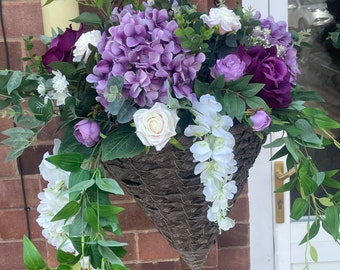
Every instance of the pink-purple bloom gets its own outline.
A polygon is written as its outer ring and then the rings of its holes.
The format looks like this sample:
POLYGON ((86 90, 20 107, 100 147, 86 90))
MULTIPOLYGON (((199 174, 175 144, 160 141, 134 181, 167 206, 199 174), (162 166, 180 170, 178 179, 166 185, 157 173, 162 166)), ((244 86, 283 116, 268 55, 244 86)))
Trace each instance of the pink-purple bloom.
POLYGON ((258 110, 254 115, 250 116, 250 119, 253 125, 254 126, 252 126, 255 131, 262 131, 269 127, 271 123, 271 119, 269 115, 264 111, 262 110, 258 110))
POLYGON ((48 67, 49 64, 53 62, 72 62, 73 58, 73 50, 76 42, 83 32, 83 28, 81 24, 80 28, 77 31, 73 30, 71 25, 63 34, 58 35, 52 40, 48 50, 42 57, 42 61, 44 66, 51 71, 51 68, 48 67))
POLYGON ((246 67, 245 62, 240 59, 236 54, 230 54, 225 57, 225 58, 217 60, 215 65, 212 67, 211 74, 212 77, 215 78, 219 76, 223 75, 226 82, 239 79, 240 78, 244 75, 245 67, 246 67))
POLYGON ((178 26, 174 20, 168 21, 168 14, 166 10, 158 10, 146 5, 145 11, 138 11, 134 10, 129 6, 124 7, 121 11, 114 10, 111 17, 114 22, 119 22, 119 24, 112 26, 108 31, 109 35, 103 33, 102 40, 98 45, 98 50, 101 56, 101 59, 94 68, 92 73, 87 77, 87 81, 94 84, 98 95, 97 99, 106 109, 108 105, 108 101, 105 96, 109 89, 107 89, 107 83, 110 77, 115 76, 124 76, 124 85, 122 91, 122 95, 127 99, 131 99, 141 107, 151 106, 156 102, 166 103, 167 99, 168 83, 169 79, 172 86, 174 96, 177 98, 186 98, 192 101, 196 100, 196 96, 193 92, 193 82, 205 58, 203 52, 196 55, 188 53, 181 48, 179 38, 174 35, 174 32, 178 26))
POLYGON ((98 123, 94 121, 90 121, 89 119, 84 119, 80 121, 74 126, 74 132, 73 134, 77 140, 77 141, 81 143, 87 147, 91 147, 93 146, 99 141, 100 137, 100 127, 98 123))

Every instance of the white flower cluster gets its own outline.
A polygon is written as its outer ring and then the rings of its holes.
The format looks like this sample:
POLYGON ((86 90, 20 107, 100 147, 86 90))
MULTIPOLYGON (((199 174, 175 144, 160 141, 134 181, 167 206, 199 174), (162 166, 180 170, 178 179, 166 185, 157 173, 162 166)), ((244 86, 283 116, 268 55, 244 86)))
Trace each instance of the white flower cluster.
POLYGON ((46 80, 48 81, 42 80, 40 81, 37 90, 40 95, 40 97, 44 97, 45 105, 49 99, 57 101, 56 102, 56 106, 60 106, 65 104, 65 100, 70 94, 68 90, 68 88, 69 82, 67 81, 65 76, 58 70, 56 71, 52 71, 53 75, 55 76, 51 79, 46 80))
MULTIPOLYGON (((48 181, 47 187, 37 195, 40 200, 40 203, 37 208, 40 215, 37 219, 37 223, 43 228, 42 235, 47 239, 49 244, 53 245, 54 247, 59 248, 66 252, 75 252, 71 242, 68 238, 64 230, 64 225, 70 224, 71 220, 68 220, 66 223, 62 220, 51 222, 52 218, 69 202, 67 194, 61 194, 62 191, 66 190, 68 185, 69 173, 63 170, 58 168, 47 161, 45 159, 50 156, 49 153, 45 153, 42 161, 39 167, 40 173, 44 180, 48 181)), ((55 145, 53 150, 53 154, 56 154, 60 144, 60 140, 55 140, 55 145)))
POLYGON ((196 112, 195 125, 189 125, 184 132, 185 136, 195 136, 198 140, 190 147, 190 151, 193 153, 194 161, 199 163, 195 166, 194 175, 200 174, 200 179, 204 186, 204 194, 208 202, 213 202, 208 211, 207 216, 209 220, 218 223, 220 230, 228 230, 235 225, 235 221, 227 217, 230 206, 228 200, 232 200, 237 190, 235 183, 232 179, 232 174, 237 171, 236 162, 234 158, 233 148, 235 144, 235 140, 229 129, 234 125, 232 120, 229 116, 218 114, 222 109, 221 104, 216 101, 214 96, 209 95, 205 95, 200 98, 199 102, 194 102, 192 106, 196 112))
MULTIPOLYGON (((58 168, 44 159, 51 155, 47 152, 46 152, 40 165, 39 166, 39 170, 42 178, 48 182, 47 187, 41 192, 38 195, 40 202, 37 208, 39 215, 37 219, 39 226, 43 228, 42 235, 47 239, 48 243, 52 245, 56 248, 71 253, 77 253, 73 245, 64 229, 68 225, 72 222, 72 218, 66 221, 62 220, 51 222, 51 220, 69 201, 68 195, 60 192, 67 190, 70 173, 58 168)), ((80 262, 82 269, 94 269, 89 266, 89 257, 83 257, 80 262)), ((53 154, 57 154, 61 141, 55 138, 54 143, 53 154)))

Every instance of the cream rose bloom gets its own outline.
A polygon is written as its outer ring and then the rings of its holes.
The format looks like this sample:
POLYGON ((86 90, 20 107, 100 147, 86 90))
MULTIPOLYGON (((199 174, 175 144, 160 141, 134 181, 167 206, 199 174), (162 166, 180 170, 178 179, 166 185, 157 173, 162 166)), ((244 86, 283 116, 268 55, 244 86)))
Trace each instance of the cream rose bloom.
POLYGON ((176 135, 176 126, 179 120, 175 110, 169 110, 165 104, 161 103, 155 103, 153 107, 149 109, 140 109, 135 113, 133 117, 136 128, 136 133, 138 137, 144 145, 149 146, 154 146, 158 152, 164 147, 171 138, 176 135))
POLYGON ((211 8, 209 12, 209 16, 205 14, 200 17, 203 21, 205 23, 211 28, 212 28, 216 25, 220 26, 219 27, 219 31, 221 35, 228 33, 226 32, 236 31, 240 29, 241 29, 240 17, 236 15, 233 11, 224 6, 220 6, 222 7, 215 8, 211 8))

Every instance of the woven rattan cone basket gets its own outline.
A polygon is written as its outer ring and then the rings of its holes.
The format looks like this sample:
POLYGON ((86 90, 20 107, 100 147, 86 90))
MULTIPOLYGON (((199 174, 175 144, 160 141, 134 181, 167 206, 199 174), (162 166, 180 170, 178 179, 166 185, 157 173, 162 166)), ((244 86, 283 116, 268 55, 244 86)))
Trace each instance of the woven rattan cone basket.
MULTIPOLYGON (((218 234, 218 229, 215 223, 209 222, 206 216, 208 205, 202 193, 203 189, 199 176, 193 174, 194 166, 192 154, 189 150, 180 151, 169 144, 159 152, 152 150, 147 154, 142 154, 134 158, 110 161, 105 164, 107 170, 111 176, 121 182, 134 197, 137 203, 151 219, 157 229, 167 239, 169 243, 180 255, 192 270, 200 270, 218 234)), ((235 197, 240 193, 248 177, 248 171, 253 164, 260 151, 263 140, 256 136, 252 130, 244 125, 235 125, 231 131, 235 137, 236 143, 234 150, 236 160, 238 164, 238 170, 233 179, 237 182, 238 192, 235 197)), ((183 136, 178 139, 188 150, 192 143, 192 139, 183 136)))

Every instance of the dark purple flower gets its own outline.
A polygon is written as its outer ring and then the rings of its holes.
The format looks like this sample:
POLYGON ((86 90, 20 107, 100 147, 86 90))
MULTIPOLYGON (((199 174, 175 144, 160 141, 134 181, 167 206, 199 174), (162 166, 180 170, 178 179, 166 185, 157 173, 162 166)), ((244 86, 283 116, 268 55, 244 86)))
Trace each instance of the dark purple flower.
POLYGON ((261 110, 259 111, 257 111, 254 115, 250 116, 250 119, 253 125, 252 128, 256 131, 262 131, 269 127, 271 123, 271 119, 269 116, 265 111, 261 110))
POLYGON ((60 34, 53 39, 46 53, 42 56, 42 60, 43 64, 47 69, 52 70, 47 66, 53 62, 72 62, 73 56, 73 51, 75 43, 81 35, 83 33, 83 29, 82 24, 78 31, 72 30, 72 26, 70 25, 63 34, 60 34))
POLYGON ((100 137, 100 127, 98 123, 94 121, 89 121, 89 119, 84 119, 80 121, 74 126, 74 132, 73 134, 77 140, 77 141, 81 143, 87 147, 91 147, 93 146, 99 141, 100 137))
POLYGON ((211 74, 212 77, 215 78, 219 76, 224 75, 224 78, 226 82, 239 79, 240 78, 244 75, 245 65, 246 67, 245 62, 244 62, 235 54, 230 54, 225 57, 225 58, 217 60, 215 65, 212 67, 211 74))
POLYGON ((291 92, 290 75, 287 66, 282 58, 278 57, 276 46, 273 46, 269 48, 265 48, 262 46, 252 46, 246 52, 244 46, 240 46, 238 52, 240 59, 246 63, 245 75, 253 75, 252 79, 249 81, 255 83, 264 83, 265 85, 263 89, 258 94, 259 97, 263 98, 270 108, 287 108, 291 102, 291 92))

